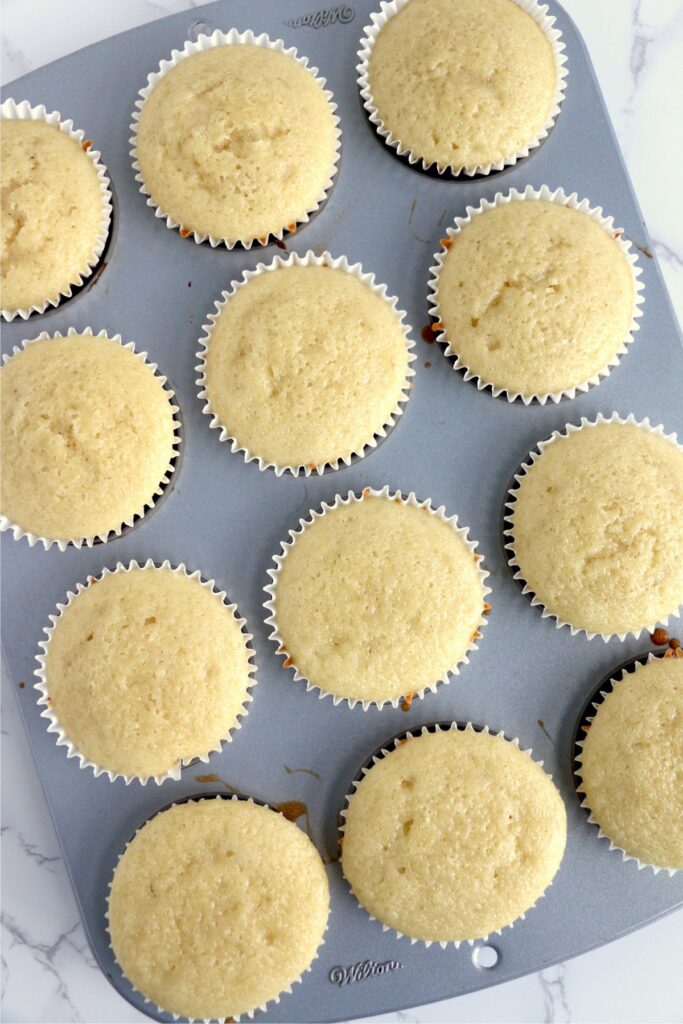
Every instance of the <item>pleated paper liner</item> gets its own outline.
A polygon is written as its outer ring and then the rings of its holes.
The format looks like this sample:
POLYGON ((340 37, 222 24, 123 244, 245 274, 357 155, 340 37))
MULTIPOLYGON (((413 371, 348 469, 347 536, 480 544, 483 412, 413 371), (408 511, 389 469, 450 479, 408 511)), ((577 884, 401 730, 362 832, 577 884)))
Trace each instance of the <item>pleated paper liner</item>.
POLYGON ((157 364, 150 362, 146 351, 137 352, 133 342, 124 343, 120 335, 109 335, 105 329, 95 333, 90 326, 80 330, 70 327, 65 335, 58 331, 51 333, 44 331, 36 337, 22 342, 21 346, 15 346, 11 355, 3 355, 3 366, 24 349, 38 341, 83 335, 104 338, 133 353, 137 359, 146 365, 162 385, 171 405, 174 423, 173 451, 167 467, 153 495, 124 522, 104 533, 83 537, 74 537, 67 540, 40 536, 27 530, 0 513, 0 532, 11 531, 15 540, 26 538, 30 547, 40 543, 46 551, 55 545, 62 553, 69 547, 82 548, 106 543, 130 532, 143 522, 161 503, 170 491, 180 465, 182 440, 182 423, 180 410, 175 394, 168 384, 167 378, 159 373, 157 364))
POLYGON ((102 214, 98 234, 90 257, 67 287, 48 297, 42 302, 29 307, 15 310, 3 308, 0 315, 9 322, 17 317, 26 320, 32 315, 41 315, 50 307, 56 307, 72 297, 78 289, 90 282, 96 269, 102 264, 102 259, 110 238, 112 219, 112 198, 111 183, 99 151, 93 148, 90 140, 86 140, 84 131, 74 127, 72 119, 63 120, 59 112, 48 112, 44 105, 33 106, 27 101, 17 102, 9 97, 0 107, 0 116, 2 120, 8 119, 42 121, 56 128, 74 140, 85 151, 97 174, 102 200, 102 214))
POLYGON ((294 681, 304 681, 307 691, 316 691, 319 699, 330 697, 335 706, 343 703, 353 708, 359 703, 366 712, 372 707, 380 708, 388 706, 396 708, 407 702, 424 697, 426 693, 435 691, 439 684, 450 682, 451 677, 459 674, 462 666, 469 663, 469 656, 478 646, 478 640, 487 621, 485 612, 491 609, 484 604, 475 632, 463 657, 448 669, 444 675, 418 690, 414 690, 410 693, 382 700, 365 700, 339 696, 322 688, 304 676, 288 654, 277 624, 275 603, 277 583, 281 566, 300 535, 316 521, 337 508, 360 502, 369 495, 415 508, 425 509, 443 522, 449 524, 475 559, 485 601, 492 590, 485 584, 490 572, 482 568, 482 556, 477 553, 478 543, 469 539, 469 530, 458 525, 458 515, 446 516, 445 506, 433 507, 430 499, 419 500, 412 490, 406 498, 398 491, 391 491, 388 484, 380 490, 367 487, 359 493, 349 491, 346 497, 337 494, 331 503, 323 502, 321 508, 310 510, 307 519, 300 518, 298 528, 289 530, 288 539, 281 542, 281 554, 274 555, 275 568, 267 570, 272 582, 263 589, 270 596, 263 606, 269 611, 264 623, 272 628, 269 637, 277 646, 277 653, 284 661, 284 667, 293 669, 294 681))
POLYGON ((498 192, 491 201, 483 197, 478 207, 467 206, 465 216, 456 218, 441 242, 441 247, 430 270, 428 290, 428 303, 434 338, 449 359, 454 370, 462 372, 466 381, 472 381, 479 391, 489 390, 494 397, 503 396, 510 403, 520 401, 527 406, 535 402, 543 406, 548 402, 557 403, 564 399, 571 399, 597 385, 610 374, 634 339, 634 334, 640 329, 638 321, 642 315, 644 285, 640 280, 642 273, 633 247, 621 229, 615 228, 613 217, 605 216, 601 207, 592 207, 587 199, 580 199, 576 193, 568 194, 561 188, 551 190, 546 184, 537 189, 528 185, 522 193, 514 188, 505 194, 498 192), (496 384, 477 373, 459 356, 457 339, 448 337, 441 317, 438 294, 440 273, 454 238, 477 217, 503 205, 522 201, 541 201, 554 203, 586 214, 615 239, 630 269, 633 283, 633 308, 629 328, 614 354, 605 365, 584 381, 555 392, 525 393, 496 384))
POLYGON ((410 165, 423 172, 453 179, 469 181, 473 179, 487 177, 514 165, 538 148, 550 133, 559 114, 564 97, 568 72, 561 34, 555 26, 556 19, 548 14, 548 7, 533 0, 514 0, 535 22, 543 32, 552 47, 557 73, 555 94, 550 114, 539 130, 524 147, 494 162, 468 169, 462 165, 452 164, 442 164, 424 159, 402 143, 384 124, 375 106, 369 84, 369 61, 378 35, 385 24, 411 0, 381 0, 380 9, 371 14, 371 24, 365 26, 358 53, 359 62, 357 66, 359 90, 364 109, 372 126, 387 146, 410 165))
POLYGON ((405 321, 406 313, 398 308, 398 299, 388 294, 386 285, 377 283, 373 274, 365 273, 360 263, 350 264, 345 256, 335 258, 328 252, 317 255, 310 250, 301 256, 293 251, 288 257, 276 256, 270 264, 259 263, 254 270, 245 270, 240 280, 231 282, 230 288, 221 293, 221 298, 215 302, 215 311, 208 314, 207 322, 202 325, 203 335, 199 340, 201 347, 197 354, 196 381, 199 397, 203 404, 203 414, 210 417, 210 427, 219 431, 220 441, 229 443, 231 452, 241 454, 247 463, 256 461, 261 471, 272 469, 277 477, 287 472, 294 476, 315 474, 319 475, 355 464, 379 446, 389 435, 396 425, 409 399, 411 380, 415 373, 411 365, 415 360, 414 343, 410 337, 411 328, 405 321), (408 365, 400 396, 388 419, 362 446, 349 453, 320 463, 278 464, 263 458, 256 452, 251 451, 232 433, 228 424, 221 421, 212 408, 207 389, 206 374, 206 361, 211 341, 211 332, 222 311, 236 292, 262 273, 268 273, 293 266, 325 266, 354 276, 388 304, 396 316, 404 336, 408 355, 408 365))
MULTIPOLYGON (((525 476, 534 464, 539 461, 547 447, 559 438, 606 423, 616 423, 640 427, 667 441, 683 452, 683 447, 678 442, 674 433, 666 434, 662 425, 653 427, 648 418, 638 422, 631 413, 625 419, 615 412, 609 418, 599 413, 594 421, 582 416, 579 424, 568 424, 561 430, 556 430, 547 438, 541 441, 530 451, 513 476, 513 481, 507 493, 503 513, 503 543, 510 572, 522 589, 522 593, 528 596, 532 607, 540 608, 542 618, 554 619, 556 628, 568 627, 572 636, 583 634, 589 641, 599 635, 605 644, 616 635, 621 642, 630 637, 637 639, 642 637, 643 633, 652 633, 658 623, 649 623, 637 629, 612 634, 596 633, 568 622, 547 608, 527 583, 515 556, 513 523, 518 489, 525 476)), ((680 609, 671 611, 664 622, 680 615, 680 609)))
MULTIPOLYGON (((237 800, 255 804, 277 812, 277 809, 264 801, 246 795, 217 793, 204 796, 191 796, 172 801, 161 807, 141 823, 126 843, 117 860, 116 867, 123 855, 142 828, 155 817, 177 805, 200 802, 214 799, 237 800)), ((107 909, 105 913, 106 928, 110 949, 115 962, 121 973, 134 992, 138 993, 149 1006, 154 1006, 159 1013, 170 1014, 174 1020, 187 1021, 191 1024, 225 1024, 226 1018, 194 1018, 182 1017, 165 1009, 152 1001, 136 988, 128 978, 116 958, 109 929, 109 901, 114 875, 114 871, 107 887, 107 909)), ((320 951, 325 943, 325 937, 329 928, 329 913, 328 921, 320 944, 309 966, 294 980, 273 999, 231 1018, 235 1024, 244 1018, 251 1019, 275 1005, 279 1004, 283 995, 292 994, 292 986, 303 982, 304 976, 312 970, 313 965, 320 955, 320 951)))
MULTIPOLYGON (((521 748, 519 738, 508 738, 503 731, 494 732, 487 726, 482 726, 469 721, 462 723, 455 721, 441 721, 404 731, 384 742, 367 758, 353 778, 339 815, 340 844, 343 843, 348 808, 350 800, 359 784, 375 765, 407 741, 429 733, 456 731, 470 731, 486 733, 512 744, 523 752, 542 769, 544 762, 534 759, 532 748, 521 748)), ((510 923, 485 935, 470 939, 441 941, 416 939, 382 922, 369 911, 358 898, 346 876, 344 876, 351 892, 359 906, 370 919, 377 922, 381 925, 383 932, 390 932, 400 939, 407 938, 412 946, 417 944, 426 948, 437 945, 444 949, 451 948, 458 949, 465 944, 471 947, 478 943, 486 943, 493 934, 500 935, 507 929, 512 929, 517 921, 525 920, 527 915, 548 892, 554 881, 554 877, 544 891, 533 904, 510 923)), ((547 777, 552 781, 552 777, 546 772, 547 777)))
POLYGON ((615 851, 621 854, 623 862, 631 861, 635 863, 639 871, 649 867, 655 874, 666 873, 671 877, 678 873, 678 869, 659 866, 646 862, 627 852, 613 841, 593 816, 583 785, 581 772, 582 748, 589 728, 600 706, 608 695, 617 687, 622 680, 635 673, 639 667, 678 653, 670 650, 667 652, 647 651, 623 661, 608 673, 604 675, 583 706, 574 728, 571 745, 572 772, 574 784, 583 809, 586 813, 588 822, 596 827, 595 838, 607 840, 610 851, 615 851))
POLYGON ((132 114, 130 145, 136 181, 140 183, 140 192, 146 197, 147 205, 153 209, 156 217, 164 219, 168 228, 178 230, 182 237, 192 237, 197 244, 208 243, 213 249, 223 244, 228 250, 237 249, 249 250, 254 246, 265 246, 273 242, 280 243, 287 237, 294 234, 320 211, 327 200, 336 179, 341 153, 341 132, 339 119, 335 113, 337 108, 331 91, 326 88, 326 80, 319 75, 318 69, 309 65, 307 57, 299 56, 295 47, 286 48, 282 40, 271 40, 265 32, 257 36, 250 30, 240 33, 234 27, 227 34, 217 29, 210 35, 200 34, 195 41, 188 40, 180 50, 174 49, 169 58, 161 61, 158 70, 149 74, 146 85, 141 89, 132 114), (137 135, 140 119, 145 103, 160 79, 186 58, 200 52, 224 45, 251 45, 272 50, 290 57, 306 70, 322 89, 334 118, 336 137, 336 146, 328 180, 313 204, 303 211, 296 221, 264 236, 235 240, 209 234, 203 234, 181 224, 159 207, 146 187, 137 156, 137 135))
POLYGON ((253 699, 252 691, 257 682, 254 650, 251 644, 252 634, 248 632, 246 620, 240 616, 236 605, 228 603, 225 591, 219 591, 214 579, 204 580, 198 570, 189 572, 183 563, 173 567, 168 560, 158 564, 150 559, 141 564, 134 560, 127 564, 117 562, 113 570, 105 567, 98 577, 88 576, 86 583, 78 582, 74 591, 68 590, 64 601, 57 604, 56 613, 49 616, 50 625, 44 628, 45 639, 40 641, 38 645, 40 652, 35 656, 39 666, 34 673, 38 680, 34 685, 40 695, 36 703, 42 708, 41 716, 47 720, 47 732, 56 734, 56 746, 66 748, 66 758, 78 758, 80 769, 92 769, 95 777, 105 774, 111 783, 121 777, 128 786, 134 779, 143 785, 152 780, 159 786, 168 779, 178 780, 184 767, 200 762, 208 763, 211 754, 220 751, 224 743, 230 743, 248 713, 248 706, 253 699), (137 569, 152 569, 162 571, 167 570, 196 581, 215 596, 225 607, 239 627, 248 656, 249 672, 249 682, 244 703, 225 735, 216 746, 179 761, 167 771, 155 776, 129 776, 117 771, 112 771, 88 759, 72 742, 61 726, 51 702, 47 666, 49 647, 55 627, 67 608, 85 591, 108 576, 137 569))

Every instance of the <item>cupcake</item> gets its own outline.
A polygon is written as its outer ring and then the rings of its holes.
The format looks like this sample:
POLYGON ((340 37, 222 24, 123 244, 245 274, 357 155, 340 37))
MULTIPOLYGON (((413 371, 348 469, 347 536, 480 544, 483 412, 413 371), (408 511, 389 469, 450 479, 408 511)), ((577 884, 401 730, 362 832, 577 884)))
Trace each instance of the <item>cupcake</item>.
POLYGON ((302 258, 295 254, 246 273, 216 305, 217 313, 210 315, 198 364, 200 396, 205 400, 204 410, 227 441, 249 461, 257 458, 260 468, 273 467, 278 475, 287 469, 296 474, 349 465, 353 456, 361 457, 385 436, 407 400, 412 355, 403 313, 396 309, 396 301, 356 264, 351 267, 344 257, 334 260, 327 252, 318 258, 311 251, 302 258))
POLYGON ((407 499, 385 487, 381 492, 366 488, 360 497, 350 492, 300 523, 300 531, 291 531, 270 573, 273 583, 268 586, 271 634, 287 666, 323 695, 366 707, 409 700, 430 691, 468 660, 468 654, 476 645, 489 608, 484 601, 489 591, 475 546, 455 517, 447 518, 443 508, 433 509, 429 501, 419 502, 412 492, 407 499))
POLYGON ((518 475, 508 503, 508 547, 515 578, 524 582, 524 592, 533 594, 532 604, 544 606, 543 615, 556 617, 558 626, 568 623, 573 633, 583 630, 589 637, 634 636, 677 613, 683 597, 683 452, 673 435, 664 435, 662 428, 652 429, 648 421, 622 420, 615 413, 609 421, 600 415, 595 423, 583 419, 579 427, 571 425, 540 444, 518 475))
POLYGON ((89 544, 119 534, 152 507, 173 471, 179 440, 174 397, 154 365, 145 361, 146 353, 136 353, 132 344, 123 345, 119 336, 76 332, 72 327, 67 336, 44 334, 16 349, 0 370, 3 475, 0 484, 0 529, 12 528, 15 538, 26 536, 32 545, 39 539, 45 547, 89 544))
POLYGON ((636 858, 641 866, 648 865, 673 871, 683 869, 683 786, 680 781, 683 768, 683 658, 672 652, 670 657, 653 657, 612 683, 611 691, 598 695, 594 715, 584 727, 586 733, 578 742, 580 788, 592 822, 599 826, 600 835, 608 838, 612 848, 619 848, 627 858, 636 858))
POLYGON ((547 136, 562 102, 566 73, 559 32, 554 27, 555 19, 547 16, 547 9, 530 0, 384 0, 362 39, 358 66, 361 95, 372 122, 389 146, 426 170, 435 166, 439 173, 489 174, 524 157, 547 136))
POLYGON ((243 621, 210 582, 203 582, 198 572, 188 575, 183 565, 173 569, 167 561, 157 569, 150 560, 143 567, 134 562, 78 586, 57 609, 38 657, 39 702, 59 745, 67 746, 67 756, 79 758, 81 767, 92 767, 97 775, 106 772, 111 780, 117 778, 160 781, 179 777, 181 766, 198 757, 202 761, 236 730, 251 698, 252 653, 243 621))
POLYGON ((283 42, 233 30, 227 34, 217 31, 186 45, 161 64, 158 72, 150 75, 134 113, 132 157, 143 192, 169 227, 179 227, 183 237, 193 233, 195 241, 249 248, 255 242, 266 243, 270 236, 281 239, 285 230, 293 230, 323 203, 337 168, 340 132, 331 93, 325 89, 325 82, 293 49, 285 50, 283 42))
POLYGON ((325 932, 329 910, 328 882, 322 860, 308 836, 281 814, 247 800, 218 798, 172 805, 147 821, 127 846, 115 869, 108 900, 107 921, 114 956, 127 980, 161 1011, 192 1019, 223 1020, 251 1012, 287 992, 316 957, 325 932))
POLYGON ((455 366, 482 389, 490 387, 495 395, 503 393, 510 401, 519 397, 526 403, 573 397, 608 374, 633 337, 641 299, 635 255, 612 222, 585 200, 543 187, 539 192, 528 186, 524 193, 514 190, 472 209, 451 228, 433 267, 430 288, 431 312, 438 325, 438 340, 446 345, 446 353, 455 357, 455 366))
POLYGON ((387 928, 425 943, 474 941, 510 925, 533 906, 552 882, 562 860, 566 839, 566 814, 561 796, 549 776, 524 750, 502 736, 453 725, 448 731, 427 731, 405 737, 373 759, 349 796, 344 814, 341 863, 344 874, 360 904, 387 928))
POLYGON ((74 130, 71 120, 62 121, 58 113, 47 113, 43 106, 32 108, 26 101, 18 105, 8 99, 1 107, 2 125, 0 148, 0 170, 3 217, 0 227, 2 314, 9 321, 18 315, 25 319, 33 312, 43 313, 49 305, 55 306, 88 278, 99 261, 108 237, 111 215, 111 195, 105 170, 90 140, 84 140, 84 132, 74 130))

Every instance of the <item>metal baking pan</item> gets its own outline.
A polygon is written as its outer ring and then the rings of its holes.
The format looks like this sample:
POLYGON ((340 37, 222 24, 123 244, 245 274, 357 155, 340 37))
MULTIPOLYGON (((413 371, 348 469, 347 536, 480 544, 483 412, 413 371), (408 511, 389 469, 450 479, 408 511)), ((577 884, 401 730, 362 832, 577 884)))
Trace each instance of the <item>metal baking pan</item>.
POLYGON ((302 820, 329 865, 332 900, 330 929, 312 972, 261 1019, 265 1021, 330 1022, 395 1010, 483 988, 548 966, 616 938, 672 910, 683 901, 683 877, 640 871, 607 848, 579 806, 572 780, 572 734, 578 714, 599 680, 618 663, 643 651, 643 641, 587 641, 542 619, 509 575, 500 536, 500 508, 512 473, 535 443, 583 415, 629 411, 683 433, 683 349, 668 297, 582 41, 560 5, 550 1, 567 48, 569 75, 564 107, 548 140, 526 160, 489 178, 459 182, 429 177, 403 163, 374 135, 359 100, 355 70, 359 37, 377 0, 354 0, 327 17, 301 19, 315 12, 315 0, 223 0, 113 37, 29 74, 9 86, 5 94, 58 110, 85 130, 101 151, 116 190, 115 233, 102 274, 71 301, 30 322, 4 325, 3 352, 44 329, 107 328, 149 352, 173 386, 182 409, 185 442, 182 465, 162 506, 122 539, 91 549, 43 550, 2 536, 5 656, 93 952, 112 985, 140 1010, 154 1016, 121 975, 108 947, 104 916, 107 886, 120 849, 142 820, 172 799, 233 788, 275 805, 291 800, 307 804, 302 820), (205 26, 267 32, 298 48, 325 75, 338 103, 343 129, 341 174, 324 210, 286 243, 288 250, 342 253, 376 274, 407 312, 417 343, 415 386, 403 417, 383 446, 349 468, 306 479, 258 471, 216 439, 197 399, 194 365, 202 321, 224 287, 278 249, 227 252, 182 239, 147 207, 130 170, 129 126, 136 93, 160 60, 205 26), (543 761, 562 791, 569 816, 568 846, 560 872, 548 894, 526 918, 492 939, 499 961, 489 971, 474 965, 471 948, 426 948, 382 931, 352 899, 336 862, 338 812, 357 768, 387 737, 422 724, 452 719, 470 720, 517 737, 543 761), (280 664, 263 623, 266 571, 281 540, 308 510, 340 492, 387 484, 443 504, 473 531, 491 574, 493 610, 480 646, 461 675, 409 709, 352 710, 307 692, 280 664), (259 680, 244 728, 222 753, 161 788, 96 779, 58 748, 39 714, 32 682, 37 642, 54 606, 75 583, 119 561, 150 558, 185 563, 227 590, 253 631, 259 680), (529 408, 481 393, 455 373, 438 348, 419 339, 427 321, 427 273, 445 227, 466 205, 525 184, 563 186, 604 207, 640 251, 646 303, 637 339, 608 379, 574 400, 529 408))

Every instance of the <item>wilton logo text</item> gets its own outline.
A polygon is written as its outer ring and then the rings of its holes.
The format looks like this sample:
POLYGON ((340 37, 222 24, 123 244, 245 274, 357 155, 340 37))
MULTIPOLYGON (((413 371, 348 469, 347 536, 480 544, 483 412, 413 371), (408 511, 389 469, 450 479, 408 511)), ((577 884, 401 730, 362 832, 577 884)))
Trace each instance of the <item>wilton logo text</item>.
POLYGON ((342 3, 334 7, 322 10, 318 10, 294 19, 286 21, 285 24, 292 28, 309 27, 316 29, 327 27, 336 23, 345 24, 349 23, 354 19, 355 13, 354 8, 342 3))
POLYGON ((365 980, 371 977, 385 974, 403 967, 401 963, 393 960, 381 963, 371 960, 367 960, 347 967, 339 966, 333 967, 329 973, 329 981, 340 986, 365 980))

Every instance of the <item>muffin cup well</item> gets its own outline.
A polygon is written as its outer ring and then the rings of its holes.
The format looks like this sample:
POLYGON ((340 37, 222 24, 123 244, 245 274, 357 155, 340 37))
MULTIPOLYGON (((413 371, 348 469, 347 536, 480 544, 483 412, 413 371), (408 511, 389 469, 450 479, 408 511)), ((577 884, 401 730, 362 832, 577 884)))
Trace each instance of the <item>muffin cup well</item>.
POLYGON ((317 691, 320 700, 330 696, 334 705, 345 703, 352 709, 359 703, 365 712, 372 707, 382 708, 388 705, 396 708, 408 700, 408 707, 415 698, 421 699, 426 693, 435 691, 439 683, 449 683, 451 677, 459 674, 461 666, 469 663, 469 654, 477 648, 482 629, 487 623, 484 607, 472 639, 463 657, 440 678, 418 690, 399 696, 382 700, 366 700, 342 697, 324 689, 306 678, 299 670, 288 654, 277 624, 276 605, 276 594, 279 574, 283 563, 300 535, 316 521, 337 508, 360 502, 369 495, 416 508, 425 509, 432 515, 451 526, 475 559, 485 599, 492 591, 485 583, 490 573, 481 567, 483 556, 477 553, 477 542, 470 540, 468 529, 458 525, 458 516, 447 516, 444 505, 433 508, 430 499, 420 501, 412 490, 406 498, 398 491, 392 492, 386 484, 381 490, 365 487, 359 494, 349 491, 346 497, 337 494, 332 503, 323 503, 319 510, 312 509, 306 519, 300 518, 298 529, 289 529, 289 539, 281 542, 281 554, 274 555, 275 568, 267 570, 272 582, 263 589, 270 596, 263 606, 270 612, 264 623, 272 628, 269 638, 277 645, 277 652, 284 660, 284 667, 293 669, 295 681, 304 680, 307 691, 317 691))
POLYGON ((470 178, 487 175, 501 170, 528 156, 549 134, 559 113, 565 92, 567 75, 565 49, 559 29, 555 28, 556 19, 548 14, 548 7, 533 0, 513 0, 517 5, 531 17, 543 32, 552 47, 557 73, 555 94, 550 114, 538 133, 522 148, 493 163, 481 164, 469 169, 462 165, 440 163, 424 159, 402 144, 384 124, 376 108, 369 85, 369 61, 378 35, 386 23, 404 7, 410 0, 381 0, 380 9, 371 14, 371 24, 365 26, 358 53, 359 63, 356 67, 361 98, 370 121, 386 144, 396 151, 398 155, 407 159, 410 165, 418 165, 421 170, 427 172, 435 167, 439 175, 470 178))
POLYGON ((633 674, 638 668, 667 656, 682 656, 677 652, 669 651, 662 654, 653 652, 631 659, 624 665, 617 667, 607 680, 602 682, 585 709, 577 726, 573 747, 574 773, 577 793, 581 799, 581 807, 586 810, 589 823, 597 827, 597 839, 607 839, 610 851, 621 852, 623 861, 634 861, 639 871, 649 867, 654 873, 665 872, 671 877, 679 873, 680 869, 663 867, 642 861, 637 857, 628 853, 611 839, 609 835, 605 833, 592 812, 585 792, 581 773, 582 751, 585 741, 585 734, 592 723, 599 708, 605 699, 619 684, 622 680, 633 674))
POLYGON ((465 381, 474 381, 479 391, 490 389, 494 398, 502 395, 510 402, 520 399, 526 406, 535 401, 542 405, 549 401, 556 403, 565 398, 572 399, 580 392, 585 392, 608 376, 634 338, 634 333, 639 330, 638 320, 642 315, 644 285, 639 279, 642 273, 632 244, 623 237, 623 230, 614 228, 614 219, 604 215, 601 207, 591 207, 587 199, 579 199, 577 193, 567 194, 560 187, 553 191, 544 184, 539 190, 528 185, 523 192, 513 188, 507 194, 497 193, 492 201, 483 198, 478 207, 466 207, 466 216, 455 218, 430 269, 428 296, 430 315, 435 325, 435 340, 444 347, 445 354, 452 359, 453 369, 463 371, 465 381), (633 283, 633 308, 628 332, 607 364, 589 378, 578 385, 555 392, 525 394, 495 384, 476 373, 458 356, 457 339, 449 338, 441 321, 438 292, 440 273, 453 239, 476 217, 500 206, 519 201, 536 201, 540 200, 565 206, 588 215, 616 240, 631 272, 633 283))
POLYGON ((118 561, 113 570, 105 567, 98 577, 89 576, 86 583, 77 582, 75 591, 67 591, 65 601, 57 604, 56 614, 49 615, 50 625, 44 628, 45 639, 38 643, 41 652, 35 656, 39 666, 34 672, 38 680, 33 686, 41 694, 36 703, 43 708, 40 716, 48 720, 47 732, 56 734, 56 745, 66 747, 66 758, 78 757, 80 769, 93 769, 95 777, 105 774, 111 782, 121 777, 128 786, 134 779, 144 785, 152 779, 158 786, 168 779, 179 780, 182 769, 196 761, 207 763, 211 754, 221 750, 223 743, 231 743, 234 733, 241 728, 242 720, 248 713, 248 705, 253 699, 252 689, 256 683, 254 653, 251 643, 253 637, 247 630, 246 620, 239 616, 237 605, 227 603, 225 591, 218 591, 214 580, 204 580, 199 571, 189 572, 183 563, 174 567, 167 559, 159 565, 149 558, 143 565, 134 560, 126 565, 118 561), (108 576, 137 569, 150 569, 167 570, 197 581, 217 597, 230 613, 240 628, 248 655, 250 681, 244 703, 233 724, 217 746, 178 762, 168 771, 155 776, 130 776, 107 769, 88 759, 71 741, 64 731, 53 709, 49 693, 49 682, 47 670, 47 659, 54 629, 66 609, 85 591, 108 576))
MULTIPOLYGON (((190 797, 173 801, 157 810, 141 823, 126 844, 118 857, 116 867, 130 845, 144 826, 158 814, 166 811, 179 804, 201 802, 214 799, 239 800, 267 807, 276 812, 276 809, 260 800, 239 794, 230 794, 219 793, 195 798, 190 797)), ((289 986, 272 999, 231 1019, 235 1024, 244 1018, 252 1019, 257 1012, 264 1012, 270 1007, 279 1003, 283 995, 292 993, 292 986, 303 982, 305 974, 310 972, 322 949, 329 926, 329 916, 322 939, 310 964, 289 986)), ((105 914, 105 926, 108 938, 108 944, 115 962, 124 978, 143 999, 145 1003, 155 1007, 160 1014, 170 1012, 152 1001, 136 988, 127 976, 116 958, 109 927, 109 905, 114 877, 115 868, 107 888, 107 908, 105 914)), ((225 1024, 225 1018, 198 1019, 199 1018, 183 1018, 193 1024, 225 1024)), ((172 1014, 175 1021, 180 1019, 178 1015, 172 1014)))
POLYGON ((72 297, 74 288, 79 287, 87 282, 101 258, 108 240, 111 227, 112 211, 112 195, 107 170, 101 159, 100 152, 94 149, 82 130, 74 128, 72 119, 62 120, 60 112, 48 112, 43 104, 33 108, 27 100, 17 103, 10 98, 1 103, 0 110, 1 119, 42 121, 56 128, 77 142, 86 153, 97 173, 102 201, 102 216, 95 245, 85 267, 81 268, 73 281, 63 290, 59 291, 56 298, 47 298, 41 303, 26 308, 14 310, 3 308, 0 312, 3 319, 10 321, 18 317, 26 321, 32 313, 41 314, 45 312, 49 306, 57 307, 63 299, 72 297))
POLYGON ((147 205, 153 208, 156 217, 165 219, 168 228, 178 229, 182 237, 192 236, 197 245, 207 241, 212 248, 223 245, 230 250, 237 247, 249 250, 255 245, 264 246, 275 240, 280 241, 287 235, 294 233, 318 211, 327 199, 336 177, 340 158, 341 140, 340 120, 336 114, 337 107, 331 91, 326 88, 326 80, 319 75, 318 69, 309 65, 307 57, 299 56, 295 47, 287 48, 282 40, 271 40, 265 32, 257 36, 250 30, 240 33, 234 27, 227 34, 217 29, 210 35, 200 34, 195 41, 187 41, 181 50, 174 49, 169 58, 162 60, 157 71, 149 74, 146 85, 141 89, 132 114, 130 145, 136 181, 140 183, 140 192, 146 197, 147 205), (335 151, 328 180, 313 204, 297 220, 294 225, 285 225, 277 231, 260 238, 230 240, 223 237, 204 234, 185 227, 160 208, 147 190, 137 156, 137 138, 138 126, 145 103, 159 80, 187 57, 222 45, 251 45, 273 50, 292 58, 309 73, 323 91, 334 118, 336 137, 335 151))
POLYGON ((388 295, 386 285, 378 285, 373 274, 364 273, 360 263, 350 264, 345 256, 333 258, 328 251, 319 256, 310 250, 301 256, 293 251, 287 258, 277 255, 270 264, 259 263, 254 270, 246 270, 240 280, 231 282, 230 288, 221 293, 221 298, 215 302, 215 312, 210 313, 202 328, 204 333, 199 340, 202 349, 197 353, 196 380, 199 397, 203 402, 203 413, 211 417, 210 427, 220 431, 219 440, 230 443, 232 453, 241 453, 247 463, 257 461, 260 470, 273 469, 277 477, 288 471, 292 476, 317 474, 321 475, 327 470, 337 470, 363 458, 388 436, 400 417, 409 398, 410 380, 415 374, 410 364, 415 360, 414 343, 410 337, 410 328, 405 322, 406 313, 397 308, 397 298, 388 295), (222 310, 238 290, 258 275, 294 266, 323 266, 341 270, 354 276, 388 303, 398 319, 405 338, 408 355, 408 366, 401 396, 389 418, 365 445, 348 455, 316 464, 280 465, 264 459, 243 446, 213 411, 207 391, 206 376, 206 362, 213 328, 222 310))
MULTIPOLYGON (((469 721, 463 724, 455 721, 434 723, 402 732, 384 743, 361 767, 352 782, 339 815, 340 819, 339 830, 341 834, 340 843, 343 843, 346 824, 346 818, 350 800, 361 781, 375 765, 405 742, 429 733, 456 731, 471 731, 487 733, 511 743, 523 752, 542 769, 544 762, 535 759, 531 748, 521 748, 519 738, 508 738, 502 731, 494 732, 487 726, 479 726, 469 721)), ((503 930, 512 929, 517 921, 524 920, 527 915, 547 893, 553 883, 553 879, 538 899, 512 922, 483 936, 473 939, 452 940, 446 941, 417 939, 407 935, 379 920, 367 909, 357 896, 343 871, 343 858, 340 858, 342 872, 352 894, 361 908, 371 920, 379 922, 384 932, 391 932, 400 939, 407 937, 412 945, 419 944, 428 948, 433 945, 439 945, 443 950, 449 947, 458 948, 465 943, 470 946, 480 942, 486 942, 492 934, 501 935, 503 930)))
MULTIPOLYGON (((524 477, 535 463, 541 459, 546 449, 559 438, 606 423, 616 423, 641 427, 664 439, 683 452, 683 447, 678 443, 675 433, 666 434, 662 425, 653 428, 648 418, 638 422, 631 413, 624 419, 614 411, 611 416, 605 417, 601 412, 594 421, 582 417, 579 425, 567 424, 563 431, 555 430, 549 438, 539 442, 529 454, 513 477, 514 482, 508 493, 504 508, 503 537, 510 571, 514 579, 518 581, 522 587, 522 593, 529 596, 532 607, 540 606, 542 618, 554 619, 556 628, 568 627, 572 636, 583 633, 589 641, 599 635, 605 644, 616 635, 622 642, 628 637, 639 638, 644 633, 650 633, 655 629, 656 623, 652 623, 635 630, 613 634, 595 633, 566 621, 548 609, 528 584, 516 559, 514 547, 514 516, 517 497, 516 493, 524 477)), ((680 609, 670 613, 663 622, 680 615, 680 609)))
POLYGON ((170 403, 174 421, 174 438, 172 446, 173 450, 168 466, 151 499, 146 502, 123 523, 106 533, 64 540, 42 537, 24 529, 4 515, 0 513, 0 533, 11 529, 15 541, 25 537, 31 547, 40 542, 46 551, 53 546, 57 546, 60 551, 65 551, 68 546, 79 548, 83 546, 91 547, 96 544, 106 543, 120 536, 154 509, 158 499, 164 494, 178 465, 182 436, 181 425, 179 417, 180 410, 175 401, 175 394, 168 385, 167 378, 159 373, 157 364, 148 361, 147 352, 137 352, 132 342, 124 343, 120 335, 109 335, 105 329, 94 334, 92 327, 86 327, 80 330, 70 327, 64 336, 59 330, 51 333, 44 331, 35 338, 24 340, 20 346, 15 346, 11 355, 3 355, 3 366, 24 349, 38 341, 83 335, 104 338, 132 352, 136 358, 146 365, 162 385, 170 403))

